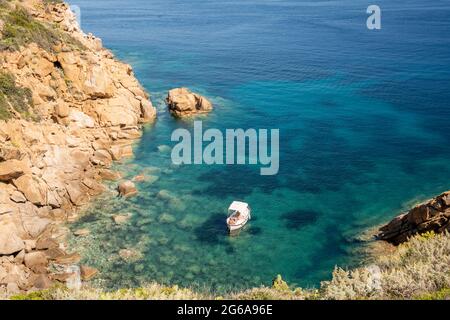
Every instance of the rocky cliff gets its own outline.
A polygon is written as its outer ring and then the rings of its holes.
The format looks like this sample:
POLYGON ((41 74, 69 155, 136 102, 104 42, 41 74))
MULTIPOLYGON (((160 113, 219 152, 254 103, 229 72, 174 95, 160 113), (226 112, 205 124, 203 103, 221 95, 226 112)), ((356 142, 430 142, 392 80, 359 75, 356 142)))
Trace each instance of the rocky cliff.
POLYGON ((8 1, 0 0, 0 246, 0 296, 46 288, 54 281, 68 281, 74 275, 68 268, 78 263, 79 255, 65 253, 65 232, 60 223, 75 219, 79 208, 103 191, 102 179, 117 179, 117 174, 109 170, 112 162, 132 154, 131 142, 140 136, 140 124, 155 120, 156 114, 147 94, 135 78, 131 67, 115 59, 112 53, 103 47, 100 39, 83 33, 78 26, 74 15, 67 5, 58 1, 38 0, 8 1), (48 267, 50 262, 53 266, 51 273, 48 267))

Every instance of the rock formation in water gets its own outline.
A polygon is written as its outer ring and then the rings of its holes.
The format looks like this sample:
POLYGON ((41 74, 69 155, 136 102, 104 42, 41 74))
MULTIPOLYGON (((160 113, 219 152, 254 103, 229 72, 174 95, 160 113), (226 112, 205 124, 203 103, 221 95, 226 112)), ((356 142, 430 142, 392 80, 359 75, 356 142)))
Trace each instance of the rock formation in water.
POLYGON ((137 194, 137 190, 135 184, 131 181, 125 181, 121 183, 120 183, 118 187, 118 191, 120 196, 129 197, 137 194))
MULTIPOLYGON (((26 0, 22 1, 0 1, 0 245, 0 296, 46 288, 54 281, 63 281, 73 278, 73 264, 78 264, 79 255, 64 252, 67 231, 59 223, 76 219, 78 209, 104 190, 102 179, 117 180, 118 176, 109 169, 113 161, 132 155, 131 142, 141 136, 140 124, 156 119, 156 110, 152 105, 147 94, 135 78, 131 67, 116 60, 111 52, 102 47, 101 40, 80 30, 75 17, 67 4, 41 0, 26 0), (57 264, 59 273, 50 273, 47 267, 49 263, 57 264)), ((84 279, 90 279, 97 272, 84 266, 84 279)))
POLYGON ((424 203, 418 205, 409 211, 400 215, 394 219, 388 224, 382 227, 377 237, 378 239, 387 241, 393 244, 397 245, 407 241, 412 236, 432 231, 437 233, 441 233, 446 231, 450 231, 450 190, 437 197, 424 203))
POLYGON ((177 117, 187 117, 210 112, 213 108, 213 107, 210 101, 204 97, 198 94, 192 92, 186 88, 177 88, 169 91, 166 101, 171 114, 177 117))

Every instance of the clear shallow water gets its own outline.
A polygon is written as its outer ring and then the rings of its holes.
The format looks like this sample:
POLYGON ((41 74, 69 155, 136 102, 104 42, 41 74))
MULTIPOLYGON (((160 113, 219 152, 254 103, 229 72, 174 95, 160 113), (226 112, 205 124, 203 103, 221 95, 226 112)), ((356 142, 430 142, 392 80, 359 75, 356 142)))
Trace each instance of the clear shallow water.
POLYGON ((361 257, 357 250, 362 244, 354 239, 361 231, 387 220, 412 203, 448 189, 450 180, 449 120, 450 54, 449 38, 450 8, 448 1, 434 1, 432 5, 424 1, 377 1, 383 11, 382 31, 374 32, 365 29, 367 1, 155 1, 84 1, 70 1, 82 8, 82 28, 101 37, 107 47, 112 48, 118 57, 132 64, 139 79, 150 92, 159 112, 158 123, 145 128, 143 138, 135 145, 135 158, 117 166, 128 179, 144 172, 150 180, 139 184, 139 196, 126 200, 116 198, 114 191, 101 197, 73 228, 87 227, 93 231, 90 237, 73 241, 73 247, 84 249, 85 262, 102 270, 101 283, 112 288, 138 285, 148 281, 205 286, 220 290, 267 284, 279 272, 291 283, 309 287, 329 278, 334 265, 353 266, 361 257), (174 120, 167 114, 163 100, 167 90, 179 86, 187 86, 210 97, 216 110, 202 121, 205 128, 279 128, 281 137, 280 174, 274 177, 260 177, 258 167, 234 166, 173 166, 162 145, 171 145, 170 134, 177 127, 192 128, 192 122, 174 120), (228 238, 224 223, 227 207, 233 199, 243 199, 251 204, 255 218, 238 238, 228 238), (124 263, 116 253, 122 248, 133 248, 142 253, 142 259, 132 263, 124 263), (130 224, 118 227, 112 221, 113 214, 132 213, 130 224))

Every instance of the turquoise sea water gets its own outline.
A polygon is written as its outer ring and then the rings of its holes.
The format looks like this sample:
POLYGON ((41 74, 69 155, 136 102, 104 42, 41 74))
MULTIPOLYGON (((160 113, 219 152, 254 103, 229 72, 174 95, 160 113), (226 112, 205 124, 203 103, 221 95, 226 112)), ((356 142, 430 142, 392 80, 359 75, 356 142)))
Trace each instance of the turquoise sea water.
POLYGON ((450 37, 450 1, 377 1, 383 12, 382 31, 369 31, 366 27, 368 1, 322 1, 264 0, 236 1, 164 0, 100 1, 73 0, 81 9, 83 30, 97 34, 117 57, 131 64, 141 82, 152 94, 152 100, 159 112, 158 123, 145 127, 143 137, 135 146, 135 158, 116 166, 128 179, 144 172, 149 180, 138 184, 139 196, 126 200, 117 198, 113 189, 91 205, 85 217, 72 228, 88 227, 92 232, 88 238, 73 239, 72 245, 85 253, 84 262, 102 270, 98 283, 114 288, 139 285, 151 281, 224 290, 268 284, 276 274, 281 274, 291 283, 303 286, 314 286, 329 278, 335 265, 354 266, 360 259, 358 235, 368 228, 386 221, 413 203, 450 188, 450 150, 447 146, 450 136, 450 37), (193 122, 175 120, 166 111, 164 99, 168 89, 186 86, 209 97, 215 105, 214 113, 202 119, 204 128, 255 128, 280 129, 280 171, 277 176, 261 177, 256 166, 173 166, 167 149, 172 131, 180 126, 192 130, 193 122), (228 237, 224 222, 228 205, 235 199, 245 200, 252 206, 254 219, 238 237, 228 237), (117 252, 124 248, 136 249, 143 257, 135 262, 123 262, 117 252), (133 215, 128 225, 115 226, 111 216, 128 213, 133 215))

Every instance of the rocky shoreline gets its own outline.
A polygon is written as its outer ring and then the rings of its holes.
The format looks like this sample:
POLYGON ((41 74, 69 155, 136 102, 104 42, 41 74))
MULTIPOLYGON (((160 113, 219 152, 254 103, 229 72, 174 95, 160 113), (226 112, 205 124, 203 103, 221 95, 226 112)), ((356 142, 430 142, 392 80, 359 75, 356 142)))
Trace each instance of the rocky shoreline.
MULTIPOLYGON (((156 120, 156 111, 149 99, 148 95, 136 79, 130 66, 116 60, 111 52, 103 47, 100 39, 82 32, 67 4, 41 0, 0 2, 0 99, 0 130, 0 298, 49 288, 56 282, 63 283, 70 288, 78 288, 82 281, 90 281, 98 271, 88 266, 80 265, 80 254, 68 251, 67 237, 70 231, 63 224, 77 220, 79 213, 90 200, 104 191, 103 180, 117 181, 119 194, 132 197, 137 191, 131 181, 119 182, 120 174, 111 170, 112 163, 133 155, 132 142, 141 137, 141 124, 156 120), (18 48, 11 44, 9 25, 11 21, 42 34, 42 30, 47 30, 51 36, 47 40, 27 43, 17 42, 18 48)), ((399 245, 415 235, 431 231, 438 233, 450 231, 450 191, 415 207, 381 228, 375 238, 399 245)), ((209 113, 213 107, 207 99, 184 88, 171 90, 167 98, 169 110, 176 118, 209 113)), ((120 255, 123 259, 132 257, 133 252, 121 249, 120 255)), ((120 225, 128 216, 114 216, 114 222, 120 225)), ((90 230, 76 230, 74 236, 86 236, 90 230)))
MULTIPOLYGON (((148 95, 136 79, 130 66, 116 60, 111 52, 102 47, 100 39, 82 32, 67 4, 27 0, 2 4, 0 19, 0 31, 8 26, 9 19, 26 19, 25 27, 54 28, 64 36, 54 42, 50 49, 31 43, 0 51, 0 72, 13 80, 12 89, 29 90, 29 98, 25 102, 32 106, 25 112, 14 107, 13 95, 5 94, 4 113, 10 116, 0 122, 0 297, 47 288, 55 281, 75 286, 79 285, 79 279, 88 280, 97 272, 87 266, 78 266, 81 257, 76 253, 66 253, 66 238, 68 231, 63 224, 77 219, 78 213, 91 199, 104 191, 103 180, 119 180, 119 175, 109 169, 113 162, 132 155, 132 142, 141 136, 140 128, 143 123, 156 120, 156 111, 149 99, 148 95)), ((5 40, 5 33, 1 32, 0 41, 5 40)))
POLYGON ((405 242, 410 238, 418 234, 423 234, 429 232, 439 233, 450 232, 450 191, 448 191, 432 199, 417 205, 407 212, 403 213, 395 218, 388 224, 380 228, 377 239, 386 241, 395 245, 398 245, 405 242))

